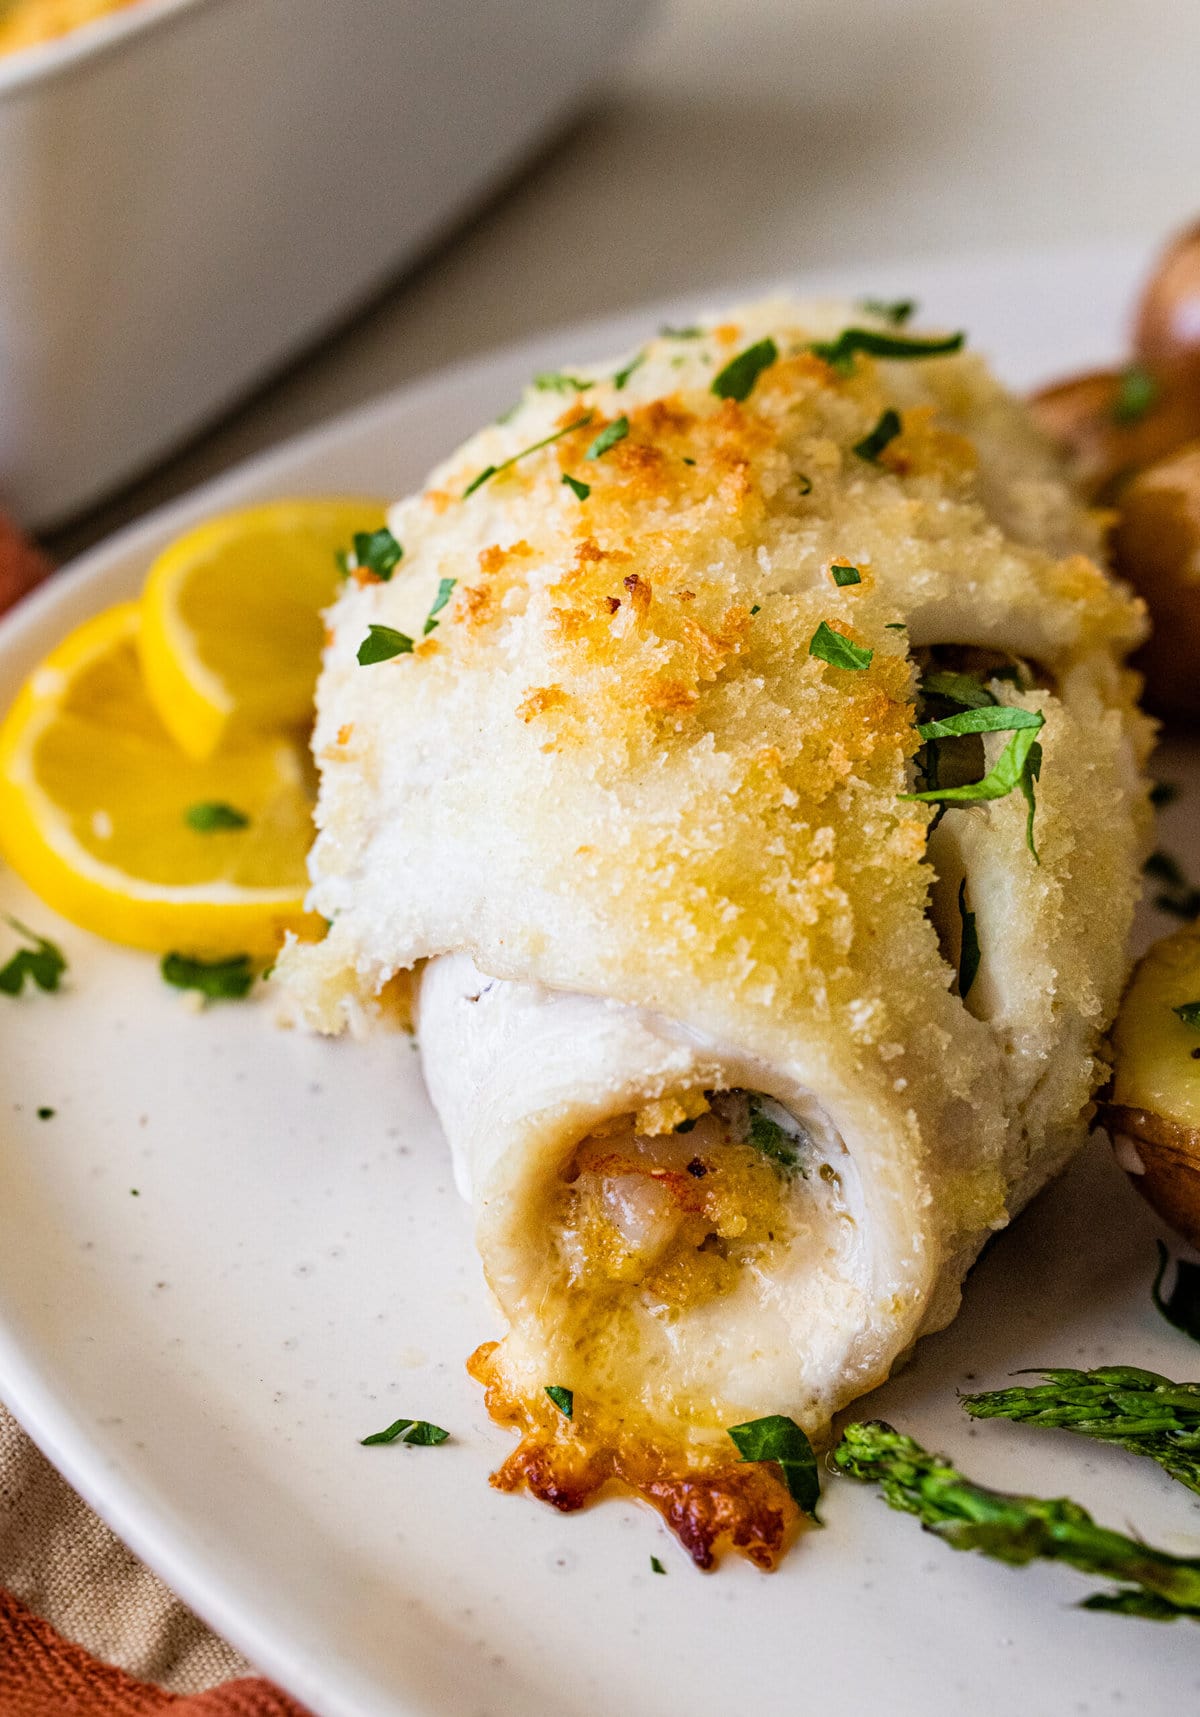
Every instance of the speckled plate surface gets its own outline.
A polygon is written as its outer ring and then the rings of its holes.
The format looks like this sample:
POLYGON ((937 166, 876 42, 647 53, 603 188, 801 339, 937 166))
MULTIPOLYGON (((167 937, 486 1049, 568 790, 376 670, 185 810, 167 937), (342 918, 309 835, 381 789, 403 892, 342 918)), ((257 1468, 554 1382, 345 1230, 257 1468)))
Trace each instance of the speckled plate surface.
MULTIPOLYGON (((161 984, 152 959, 107 946, 62 923, 4 874, 0 903, 62 942, 72 964, 65 992, 0 1004, 0 1394, 90 1501, 208 1620, 322 1717, 597 1717, 761 1710, 932 1717, 1187 1710, 1200 1693, 1200 1632, 1077 1611, 1073 1603, 1098 1583, 1049 1567, 1013 1570, 948 1551, 858 1486, 829 1482, 823 1531, 807 1537, 773 1578, 731 1560, 713 1577, 698 1576, 648 1510, 614 1499, 571 1519, 488 1489, 487 1474, 510 1445, 488 1420, 462 1361, 496 1326, 409 1040, 329 1044, 276 1030, 265 1004, 225 1005, 197 1015, 161 984), (360 1448, 357 1439, 402 1414, 430 1417, 454 1433, 440 1449, 360 1448)), ((1158 1318, 1148 1299, 1156 1224, 1096 1146, 989 1253, 970 1280, 961 1318, 868 1404, 999 1485, 1073 1494, 1105 1520, 1187 1553, 1200 1553, 1200 1503, 1148 1464, 1059 1435, 965 1421, 954 1394, 968 1379, 992 1387, 1018 1366, 1128 1361, 1184 1376, 1200 1373, 1200 1354, 1158 1318)), ((677 304, 549 338, 421 384, 257 461, 100 548, 0 627, 0 702, 42 652, 83 615, 136 590, 153 549, 195 518, 249 499, 321 489, 400 493, 538 367, 601 355, 702 307, 677 304)), ((964 325, 1017 385, 1114 354, 1140 256, 1094 252, 883 270, 800 284, 806 289, 919 295, 931 316, 964 325)), ((1200 830, 1200 768, 1180 749, 1159 770, 1190 785, 1163 839, 1185 853, 1200 830)))

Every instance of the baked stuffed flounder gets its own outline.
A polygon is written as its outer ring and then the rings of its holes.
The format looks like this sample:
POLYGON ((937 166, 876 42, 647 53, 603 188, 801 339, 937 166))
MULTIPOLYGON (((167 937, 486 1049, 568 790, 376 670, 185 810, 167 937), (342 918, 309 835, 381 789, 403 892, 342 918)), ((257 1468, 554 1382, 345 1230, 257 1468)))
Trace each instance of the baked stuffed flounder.
POLYGON ((1073 495, 1024 409, 953 336, 911 336, 882 312, 779 300, 753 306, 716 325, 665 332, 625 359, 537 378, 515 411, 475 436, 389 517, 402 558, 366 552, 331 613, 314 744, 322 778, 309 905, 331 922, 324 942, 288 948, 278 968, 295 1015, 325 1032, 366 1025, 394 974, 413 973, 422 1061, 507 1333, 471 1358, 494 1417, 521 1435, 494 1481, 572 1509, 613 1478, 651 1499, 702 1567, 724 1541, 770 1566, 798 1512, 772 1464, 739 1461, 729 1427, 786 1414, 819 1441, 836 1411, 883 1380, 920 1334, 947 1324, 978 1250, 1078 1148, 1103 1066, 1098 1050, 1123 984, 1148 811, 1139 771, 1150 739, 1123 656, 1145 635, 1141 606, 1098 565, 1102 524, 1073 495))

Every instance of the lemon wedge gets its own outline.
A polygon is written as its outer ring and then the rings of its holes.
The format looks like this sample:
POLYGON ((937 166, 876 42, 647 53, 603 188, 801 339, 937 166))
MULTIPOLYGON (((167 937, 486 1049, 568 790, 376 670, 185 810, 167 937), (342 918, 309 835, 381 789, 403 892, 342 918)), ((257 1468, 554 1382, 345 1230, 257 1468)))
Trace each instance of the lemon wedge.
POLYGON ((110 939, 157 951, 180 950, 192 955, 272 955, 287 927, 313 933, 301 905, 307 884, 305 857, 311 838, 311 780, 302 740, 284 735, 250 739, 206 762, 182 755, 147 696, 139 660, 140 607, 132 602, 108 610, 75 629, 32 673, 0 728, 0 853, 45 901, 71 921, 110 939))
POLYGON ((170 735, 191 758, 208 758, 221 746, 252 732, 297 725, 309 719, 323 638, 320 610, 333 599, 339 580, 337 553, 350 548, 355 533, 375 531, 386 521, 383 504, 370 499, 336 498, 280 501, 221 515, 174 541, 152 564, 143 593, 142 661, 148 693, 170 735))

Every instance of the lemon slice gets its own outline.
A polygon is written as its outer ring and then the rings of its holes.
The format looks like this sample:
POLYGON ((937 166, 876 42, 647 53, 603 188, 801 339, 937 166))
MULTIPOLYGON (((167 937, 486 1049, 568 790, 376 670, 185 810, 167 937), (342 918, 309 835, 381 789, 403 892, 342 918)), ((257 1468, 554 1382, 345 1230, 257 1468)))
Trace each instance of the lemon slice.
POLYGON ((75 630, 34 670, 0 728, 0 852, 46 902, 73 922, 110 939, 160 951, 179 950, 196 955, 270 955, 287 928, 309 929, 301 906, 306 884, 305 856, 312 834, 309 764, 301 740, 280 736, 252 740, 205 763, 183 756, 155 713, 141 678, 138 645, 140 608, 131 602, 108 610, 75 630))
POLYGON ((202 758, 249 732, 296 725, 309 719, 323 638, 320 610, 332 600, 339 582, 336 553, 350 548, 355 533, 377 530, 386 521, 383 504, 369 499, 335 498, 276 502, 227 514, 200 525, 172 543, 151 566, 143 595, 142 662, 150 698, 171 735, 191 757, 202 758))

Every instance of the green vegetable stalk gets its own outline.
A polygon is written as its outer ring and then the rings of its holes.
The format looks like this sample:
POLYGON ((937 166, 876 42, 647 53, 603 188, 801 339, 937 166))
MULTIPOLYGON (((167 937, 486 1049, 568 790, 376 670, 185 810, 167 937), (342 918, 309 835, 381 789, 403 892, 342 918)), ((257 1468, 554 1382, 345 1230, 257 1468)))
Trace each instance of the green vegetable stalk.
POLYGON ((923 1527, 957 1550, 973 1550, 1018 1567, 1040 1559, 1066 1563, 1086 1573, 1104 1576, 1120 1583, 1116 1592, 1092 1594, 1081 1607, 1165 1620, 1187 1615, 1200 1620, 1200 1559, 1179 1558, 1098 1525, 1082 1507, 1066 1498, 1051 1499, 1008 1494, 977 1485, 948 1462, 882 1421, 851 1424, 832 1457, 836 1470, 850 1477, 879 1485, 890 1507, 916 1515, 923 1527))
POLYGON ((1072 1431, 1153 1459, 1177 1481, 1200 1494, 1200 1383, 1176 1383, 1163 1376, 1137 1368, 1121 1366, 1091 1370, 1056 1369, 1040 1372, 1043 1384, 963 1396, 960 1403, 974 1419, 1000 1418, 1072 1431))

